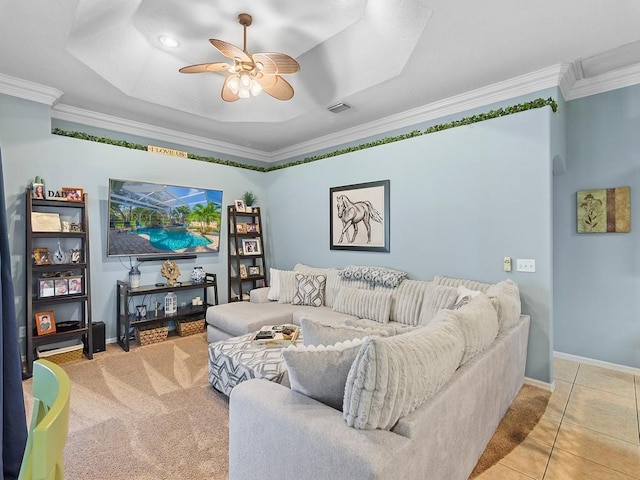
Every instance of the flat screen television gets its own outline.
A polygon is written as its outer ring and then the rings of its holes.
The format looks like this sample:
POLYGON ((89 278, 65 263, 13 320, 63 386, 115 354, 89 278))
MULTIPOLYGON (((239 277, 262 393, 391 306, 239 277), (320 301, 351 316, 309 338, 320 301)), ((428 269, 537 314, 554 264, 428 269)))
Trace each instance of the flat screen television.
POLYGON ((212 253, 219 252, 219 239, 222 205, 222 191, 137 181, 110 179, 108 194, 109 222, 107 240, 107 256, 112 257, 122 256, 157 257, 212 253))

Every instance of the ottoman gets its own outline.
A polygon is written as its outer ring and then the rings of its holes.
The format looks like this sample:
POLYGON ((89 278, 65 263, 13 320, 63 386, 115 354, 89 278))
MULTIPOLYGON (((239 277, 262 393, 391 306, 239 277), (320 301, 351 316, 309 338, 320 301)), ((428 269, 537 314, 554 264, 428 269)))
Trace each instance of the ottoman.
MULTIPOLYGON (((251 341, 255 332, 225 340, 211 343, 208 350, 208 380, 214 388, 228 396, 235 385, 251 378, 262 378, 276 382, 289 387, 289 380, 282 352, 283 346, 267 347, 260 345, 253 345, 251 341)), ((295 343, 302 344, 301 334, 295 343)))
POLYGON ((290 304, 279 304, 275 302, 264 304, 245 302, 232 302, 208 307, 206 314, 207 332, 207 339, 209 343, 224 340, 254 332, 264 325, 292 324, 292 317, 297 307, 290 304))

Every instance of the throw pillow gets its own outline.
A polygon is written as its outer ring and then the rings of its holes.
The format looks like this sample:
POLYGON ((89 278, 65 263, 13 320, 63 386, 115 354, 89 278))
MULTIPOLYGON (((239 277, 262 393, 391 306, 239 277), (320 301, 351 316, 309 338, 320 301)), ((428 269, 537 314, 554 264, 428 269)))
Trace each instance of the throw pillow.
POLYGON ((390 314, 390 321, 396 321, 408 325, 415 326, 419 324, 419 319, 423 301, 424 294, 428 285, 432 282, 405 279, 395 288, 383 287, 377 284, 375 290, 390 290, 392 297, 392 304, 390 314))
POLYGON ((484 293, 492 285, 490 284, 468 279, 455 278, 436 275, 433 280, 435 284, 455 287, 462 285, 470 289, 480 291, 484 293))
POLYGON ((295 294, 296 285, 295 282, 295 271, 279 270, 274 268, 270 268, 270 287, 268 295, 268 300, 277 301, 280 303, 291 303, 295 294))
POLYGON ((346 267, 341 271, 341 275, 344 279, 355 280, 363 280, 368 282, 373 285, 379 285, 394 288, 398 286, 407 276, 406 272, 384 267, 366 266, 359 266, 351 265, 346 267))
POLYGON ((338 410, 342 410, 345 386, 351 366, 362 344, 362 339, 354 339, 328 346, 321 345, 317 346, 289 346, 282 351, 292 389, 307 396, 315 399, 338 410))
POLYGON ((498 331, 498 322, 496 310, 492 301, 487 295, 480 292, 478 296, 470 300, 467 304, 456 310, 441 310, 436 316, 434 322, 444 320, 455 324, 463 334, 465 342, 465 351, 460 364, 462 365, 490 346, 496 338, 498 331))
POLYGON ((491 286, 487 291, 488 296, 496 299, 498 303, 497 308, 499 327, 499 333, 507 330, 517 323, 521 313, 521 302, 518 285, 510 279, 508 279, 491 286))
POLYGON ((424 292, 424 297, 422 303, 422 307, 420 311, 419 322, 420 325, 425 326, 432 322, 441 309, 452 309, 456 303, 458 296, 458 290, 453 287, 438 285, 434 283, 429 283, 424 292))
POLYGON ((383 336, 390 336, 392 333, 386 329, 368 328, 355 326, 341 325, 326 325, 316 320, 305 318, 301 318, 300 323, 304 345, 331 345, 345 340, 361 338, 374 335, 383 336))
POLYGON ((307 305, 317 307, 321 307, 324 303, 325 295, 326 275, 304 275, 300 273, 295 273, 296 285, 295 293, 291 303, 295 305, 307 305))
POLYGON ((455 325, 447 322, 439 322, 404 334, 386 338, 376 337, 365 338, 351 367, 346 381, 343 408, 343 418, 349 426, 359 429, 382 429, 391 430, 399 419, 410 413, 434 395, 451 377, 459 365, 464 349, 464 341, 461 333, 455 325))
POLYGON ((339 292, 335 300, 333 308, 334 311, 372 320, 382 323, 388 323, 391 306, 391 291, 385 291, 366 290, 347 287, 343 287, 339 292))
POLYGON ((455 302, 454 309, 458 309, 467 304, 472 299, 478 296, 481 292, 478 290, 473 290, 466 287, 460 284, 457 288, 457 297, 455 302))

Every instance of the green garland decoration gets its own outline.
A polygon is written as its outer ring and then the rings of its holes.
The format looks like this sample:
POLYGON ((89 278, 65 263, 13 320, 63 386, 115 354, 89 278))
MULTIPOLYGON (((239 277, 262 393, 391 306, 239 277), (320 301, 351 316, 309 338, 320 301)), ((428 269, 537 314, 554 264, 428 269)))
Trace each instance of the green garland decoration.
MULTIPOLYGON (((245 169, 264 173, 279 170, 349 153, 416 137, 457 127, 480 122, 525 111, 549 106, 553 112, 557 112, 558 104, 552 97, 546 99, 542 98, 474 115, 446 123, 430 126, 424 131, 416 130, 400 135, 386 137, 373 141, 340 149, 326 153, 283 164, 267 167, 249 165, 234 161, 221 159, 216 157, 202 156, 188 153, 187 158, 194 160, 245 169)), ((120 140, 115 140, 105 137, 100 137, 81 132, 67 131, 57 128, 52 128, 52 134, 64 136, 127 148, 146 151, 148 146, 120 140)))

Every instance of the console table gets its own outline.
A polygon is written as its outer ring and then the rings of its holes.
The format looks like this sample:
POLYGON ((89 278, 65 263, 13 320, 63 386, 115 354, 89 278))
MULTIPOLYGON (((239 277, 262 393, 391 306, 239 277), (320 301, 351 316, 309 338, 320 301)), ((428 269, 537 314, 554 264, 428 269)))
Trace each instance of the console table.
POLYGON ((117 316, 117 342, 127 352, 130 348, 130 327, 138 327, 188 319, 204 318, 208 306, 218 304, 217 278, 216 274, 206 273, 205 279, 202 283, 183 282, 172 287, 166 286, 147 285, 133 288, 126 282, 118 280, 116 292, 117 316), (147 308, 147 313, 145 317, 141 318, 131 311, 129 304, 131 299, 138 296, 150 296, 172 292, 179 294, 180 291, 202 289, 202 305, 194 305, 190 303, 184 307, 178 306, 176 314, 166 315, 163 309, 156 313, 153 308, 147 308), (213 304, 209 299, 209 288, 213 288, 213 304))

